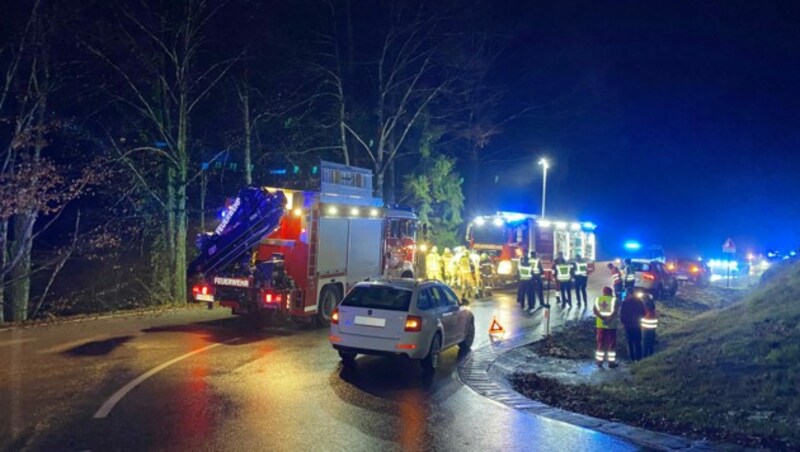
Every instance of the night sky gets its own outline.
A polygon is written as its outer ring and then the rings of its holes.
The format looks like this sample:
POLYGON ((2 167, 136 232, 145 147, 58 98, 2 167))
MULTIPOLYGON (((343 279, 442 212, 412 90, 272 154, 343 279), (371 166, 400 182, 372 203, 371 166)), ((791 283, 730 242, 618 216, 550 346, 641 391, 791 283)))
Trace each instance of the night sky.
POLYGON ((646 244, 662 244, 668 255, 720 255, 721 243, 730 235, 742 253, 800 246, 800 184, 796 181, 800 168, 800 2, 672 2, 591 2, 506 2, 497 12, 517 23, 495 76, 510 87, 509 112, 529 102, 539 106, 534 115, 511 123, 491 147, 498 155, 486 183, 493 188, 484 203, 508 210, 539 212, 541 195, 541 169, 535 165, 539 156, 548 156, 554 164, 548 175, 547 215, 596 221, 603 255, 619 255, 624 239, 637 239, 646 244))

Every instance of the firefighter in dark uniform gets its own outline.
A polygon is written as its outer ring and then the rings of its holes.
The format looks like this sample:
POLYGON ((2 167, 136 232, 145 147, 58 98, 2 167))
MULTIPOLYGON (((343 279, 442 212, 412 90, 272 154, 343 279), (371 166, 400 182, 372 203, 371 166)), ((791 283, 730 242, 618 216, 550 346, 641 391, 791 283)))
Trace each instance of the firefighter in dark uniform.
MULTIPOLYGON (((544 272, 543 267, 540 260, 539 260, 535 251, 531 251, 529 260, 532 268, 532 286, 531 305, 535 304, 534 293, 538 298, 540 307, 550 308, 549 304, 545 302, 543 288, 544 290, 544 282, 542 277, 544 272)), ((530 309, 534 309, 532 305, 530 309)))
POLYGON ((561 306, 563 309, 567 305, 572 306, 571 298, 572 272, 573 267, 565 259, 562 252, 559 252, 554 262, 554 266, 557 282, 558 280, 560 291, 560 298, 561 306))
POLYGON ((631 292, 634 290, 635 282, 635 269, 630 258, 625 260, 624 275, 624 286, 626 292, 631 292))
POLYGON ((575 285, 575 293, 578 307, 580 307, 583 299, 583 307, 588 308, 587 290, 588 278, 588 266, 584 259, 578 254, 576 254, 573 266, 573 270, 575 285))

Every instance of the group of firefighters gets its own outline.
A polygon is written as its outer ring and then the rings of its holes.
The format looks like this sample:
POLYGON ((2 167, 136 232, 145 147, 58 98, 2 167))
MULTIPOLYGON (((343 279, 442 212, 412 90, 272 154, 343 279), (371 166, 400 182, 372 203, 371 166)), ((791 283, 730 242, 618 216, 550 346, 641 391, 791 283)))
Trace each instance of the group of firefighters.
MULTIPOLYGON (((622 269, 611 263, 607 264, 611 274, 611 287, 604 287, 603 294, 595 300, 593 310, 597 329, 595 359, 597 366, 602 367, 605 361, 612 368, 617 367, 616 350, 617 331, 620 326, 624 329, 631 361, 636 361, 653 354, 658 322, 654 298, 648 294, 635 292, 635 269, 630 260, 626 260, 622 269)), ((434 245, 425 257, 426 276, 461 288, 464 296, 473 295, 482 296, 485 290, 492 286, 494 271, 491 261, 486 253, 479 254, 474 250, 469 250, 464 247, 445 248, 441 255, 434 245)), ((589 275, 587 262, 579 255, 569 262, 560 251, 553 262, 553 279, 558 282, 559 296, 556 301, 563 308, 572 306, 572 291, 574 287, 576 305, 588 309, 587 287, 589 275)), ((537 298, 540 306, 549 309, 550 305, 544 296, 545 284, 550 284, 538 255, 533 251, 519 258, 517 264, 519 283, 517 293, 517 302, 524 311, 534 312, 537 298)))
POLYGON ((434 245, 425 256, 425 273, 427 278, 442 281, 452 286, 461 287, 463 296, 482 296, 486 290, 492 286, 493 267, 489 257, 486 253, 479 254, 474 250, 469 250, 464 247, 457 247, 453 249, 445 248, 442 254, 438 253, 438 248, 434 245))

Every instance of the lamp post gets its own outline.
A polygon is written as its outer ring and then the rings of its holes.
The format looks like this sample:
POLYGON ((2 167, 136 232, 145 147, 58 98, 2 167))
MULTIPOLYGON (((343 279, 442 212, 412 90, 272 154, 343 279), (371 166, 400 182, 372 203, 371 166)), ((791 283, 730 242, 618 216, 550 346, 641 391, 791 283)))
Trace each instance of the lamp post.
POLYGON ((541 158, 538 163, 540 165, 543 167, 543 181, 542 198, 542 202, 541 217, 543 218, 545 217, 546 195, 546 189, 547 171, 549 167, 549 164, 546 158, 541 158))

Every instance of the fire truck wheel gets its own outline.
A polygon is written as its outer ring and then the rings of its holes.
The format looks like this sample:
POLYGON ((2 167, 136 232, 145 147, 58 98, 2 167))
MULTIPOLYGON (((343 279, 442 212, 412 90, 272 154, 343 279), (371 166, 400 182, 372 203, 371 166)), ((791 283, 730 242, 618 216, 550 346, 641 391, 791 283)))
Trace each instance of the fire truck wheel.
POLYGON ((318 309, 317 322, 322 326, 330 325, 330 318, 333 310, 338 304, 341 299, 341 295, 337 287, 332 285, 328 285, 323 288, 320 294, 320 300, 318 309))

